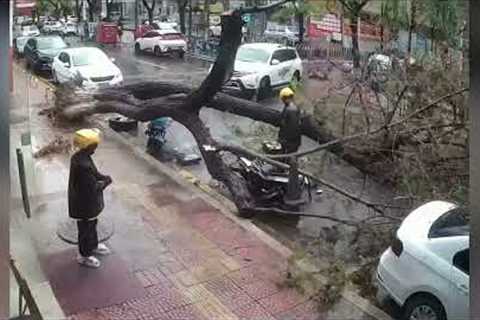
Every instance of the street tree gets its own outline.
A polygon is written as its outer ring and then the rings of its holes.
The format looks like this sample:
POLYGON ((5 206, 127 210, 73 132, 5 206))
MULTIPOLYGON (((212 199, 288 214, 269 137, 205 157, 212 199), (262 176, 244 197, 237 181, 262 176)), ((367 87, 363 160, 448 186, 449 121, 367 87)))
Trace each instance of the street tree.
POLYGON ((153 22, 154 16, 154 12, 156 5, 157 0, 147 0, 142 0, 142 2, 144 6, 147 11, 148 15, 148 20, 151 25, 153 22), (149 2, 149 1, 150 1, 150 5, 149 2))
POLYGON ((95 21, 96 17, 98 19, 101 13, 101 0, 86 0, 86 1, 88 5, 88 11, 89 21, 91 22, 95 21))
POLYGON ((182 34, 186 34, 187 30, 186 29, 186 10, 189 3, 189 1, 187 0, 177 0, 178 11, 179 15, 179 20, 180 30, 182 34))
POLYGON ((364 8, 371 0, 339 0, 345 14, 350 21, 350 26, 352 34, 352 47, 353 61, 353 65, 355 69, 360 69, 360 61, 359 38, 358 21, 364 8))
POLYGON ((106 15, 108 20, 109 19, 110 21, 112 12, 115 2, 115 0, 106 0, 106 12, 107 10, 106 15))
POLYGON ((385 32, 387 29, 391 39, 392 38, 395 39, 398 37, 398 32, 407 25, 407 21, 406 0, 383 0, 380 6, 380 13, 379 18, 381 43, 381 48, 383 49, 386 41, 385 36, 385 32))
MULTIPOLYGON (((369 114, 365 112, 366 123, 363 127, 362 131, 341 137, 335 136, 322 120, 309 113, 303 113, 300 128, 303 135, 319 143, 319 147, 293 154, 277 156, 258 154, 243 147, 215 140, 199 115, 202 108, 211 108, 245 117, 277 127, 281 124, 281 111, 263 107, 255 102, 233 97, 221 92, 221 88, 227 79, 231 76, 237 50, 241 43, 243 19, 242 14, 273 10, 289 1, 285 0, 274 4, 238 9, 225 13, 222 17, 222 30, 218 55, 211 71, 198 88, 182 83, 163 81, 144 81, 115 88, 103 89, 92 93, 68 86, 61 86, 56 90, 55 111, 59 117, 69 120, 77 119, 100 113, 118 113, 130 118, 144 122, 161 117, 170 117, 185 127, 193 136, 196 141, 207 168, 212 178, 222 183, 228 189, 240 215, 248 216, 263 209, 255 206, 254 196, 248 190, 246 181, 231 169, 229 158, 231 154, 261 159, 271 164, 286 169, 290 167, 278 159, 284 157, 302 157, 324 150, 328 150, 366 173, 377 175, 380 167, 373 165, 382 154, 382 159, 390 159, 398 153, 403 155, 399 148, 404 145, 418 145, 419 139, 416 135, 433 134, 435 136, 420 139, 420 145, 431 147, 452 132, 447 130, 465 127, 465 120, 445 124, 443 119, 437 123, 428 123, 431 110, 446 108, 452 110, 460 108, 462 100, 454 99, 467 90, 455 82, 450 81, 447 93, 441 82, 430 84, 426 79, 436 69, 429 69, 421 73, 422 78, 413 85, 394 90, 395 96, 386 95, 388 103, 379 102, 382 117, 380 122, 371 120, 369 114), (410 102, 414 108, 400 118, 400 110, 405 113, 403 105, 410 102), (440 92, 441 96, 426 95, 425 92, 431 92, 435 87, 435 95, 440 92), (360 147, 350 142, 360 140, 360 147), (417 122, 419 117, 424 120, 417 122)), ((375 204, 334 185, 310 173, 302 171, 307 175, 352 200, 359 202, 381 214, 385 205, 375 204)), ((355 78, 360 97, 366 97, 372 92, 369 80, 355 78)), ((377 95, 378 101, 382 100, 377 91, 373 90, 377 95)), ((407 81, 413 84, 413 78, 407 81)), ((400 86, 395 82, 395 88, 400 86)), ((450 112, 447 119, 452 117, 450 112)))
POLYGON ((51 12, 56 18, 65 17, 65 19, 68 15, 72 13, 72 10, 70 1, 66 0, 39 0, 37 4, 37 9, 39 9, 39 12, 44 12, 42 13, 51 12))

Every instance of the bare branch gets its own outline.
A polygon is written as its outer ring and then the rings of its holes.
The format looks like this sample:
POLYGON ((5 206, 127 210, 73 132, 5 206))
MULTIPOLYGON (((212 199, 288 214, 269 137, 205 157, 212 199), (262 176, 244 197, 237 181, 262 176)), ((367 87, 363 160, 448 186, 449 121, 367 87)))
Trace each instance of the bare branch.
POLYGON ((450 97, 460 94, 469 90, 468 88, 463 88, 461 89, 443 96, 437 99, 428 105, 413 112, 404 118, 397 121, 381 127, 369 132, 363 133, 354 134, 346 137, 333 140, 311 149, 306 151, 299 152, 287 154, 277 155, 268 155, 272 159, 279 159, 289 157, 301 157, 323 150, 327 149, 337 144, 341 144, 347 142, 363 137, 370 135, 375 134, 389 128, 402 124, 435 106, 440 102, 450 97))

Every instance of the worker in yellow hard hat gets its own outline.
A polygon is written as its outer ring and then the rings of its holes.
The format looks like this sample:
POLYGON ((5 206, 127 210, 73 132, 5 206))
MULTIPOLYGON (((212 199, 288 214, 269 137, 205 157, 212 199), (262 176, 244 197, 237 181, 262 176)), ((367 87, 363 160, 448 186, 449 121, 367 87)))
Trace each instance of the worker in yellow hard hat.
POLYGON ((300 112, 298 108, 294 102, 295 93, 292 89, 287 87, 281 90, 279 96, 284 105, 280 121, 280 128, 278 136, 279 143, 282 145, 282 153, 292 153, 297 151, 301 143, 300 119, 300 112))
POLYGON ((77 149, 71 159, 68 192, 69 216, 77 221, 79 254, 77 258, 78 263, 85 266, 96 268, 100 267, 100 262, 95 255, 106 255, 110 253, 109 248, 103 244, 98 244, 97 227, 97 219, 104 207, 103 190, 112 183, 111 177, 101 174, 97 169, 93 161, 92 157, 100 142, 100 134, 99 130, 93 129, 83 129, 76 132, 74 136, 74 145, 77 149))

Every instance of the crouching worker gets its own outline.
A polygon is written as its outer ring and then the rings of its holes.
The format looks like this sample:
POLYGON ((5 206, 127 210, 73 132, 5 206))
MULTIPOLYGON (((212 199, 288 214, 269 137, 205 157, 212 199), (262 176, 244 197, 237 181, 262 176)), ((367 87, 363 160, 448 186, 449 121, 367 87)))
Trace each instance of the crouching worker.
POLYGON ((99 131, 95 129, 83 129, 76 132, 74 138, 74 146, 78 149, 71 158, 68 192, 69 212, 70 217, 77 220, 78 234, 78 242, 79 254, 77 258, 78 263, 85 266, 95 268, 100 267, 100 262, 95 255, 106 255, 110 253, 109 248, 103 244, 98 244, 97 227, 97 219, 104 207, 103 190, 112 183, 112 179, 108 176, 99 173, 91 157, 94 153, 100 141, 99 131))

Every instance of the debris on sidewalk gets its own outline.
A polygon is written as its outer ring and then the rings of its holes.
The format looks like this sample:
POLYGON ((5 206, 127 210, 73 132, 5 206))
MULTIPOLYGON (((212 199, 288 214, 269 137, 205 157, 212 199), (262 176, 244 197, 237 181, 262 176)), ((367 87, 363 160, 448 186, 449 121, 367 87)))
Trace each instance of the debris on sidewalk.
POLYGON ((34 153, 34 158, 39 158, 47 156, 53 154, 63 153, 68 154, 72 152, 73 150, 73 146, 71 142, 67 139, 61 136, 57 136, 56 138, 49 143, 34 153))

